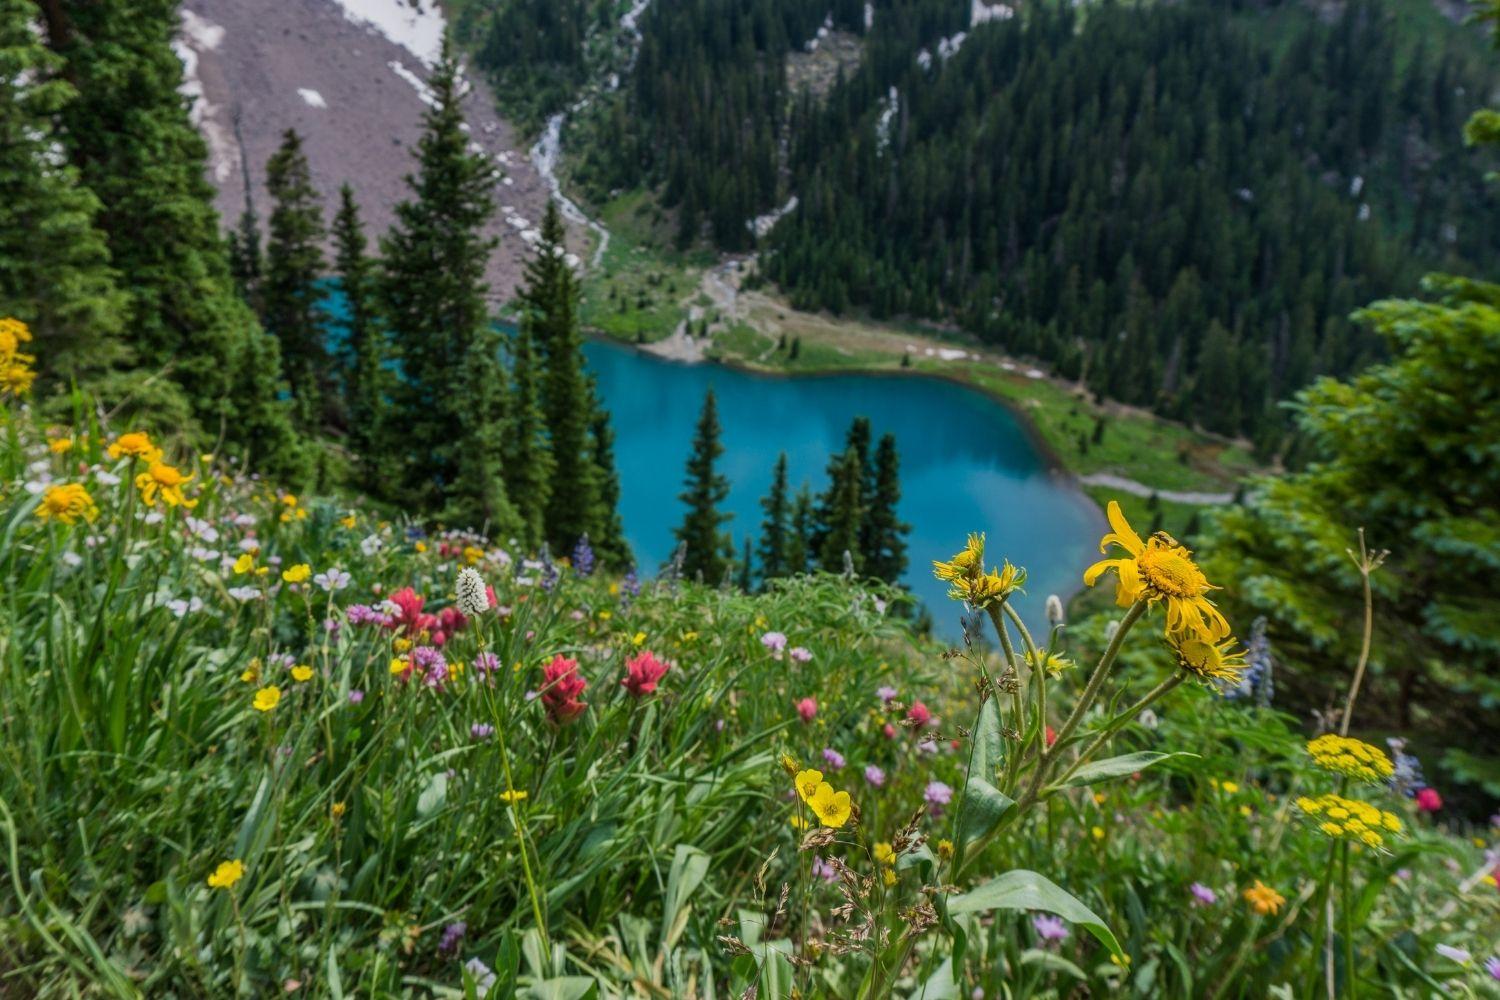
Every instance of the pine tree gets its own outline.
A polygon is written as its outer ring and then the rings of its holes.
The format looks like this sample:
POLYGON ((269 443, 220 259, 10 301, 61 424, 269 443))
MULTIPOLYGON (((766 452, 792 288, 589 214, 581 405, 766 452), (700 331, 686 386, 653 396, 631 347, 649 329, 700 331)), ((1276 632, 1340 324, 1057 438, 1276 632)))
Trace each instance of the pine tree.
POLYGON ((529 551, 536 551, 545 539, 544 520, 552 474, 553 458, 548 446, 545 417, 541 409, 540 382, 543 373, 539 368, 529 323, 522 321, 512 339, 511 358, 512 386, 510 404, 511 428, 508 438, 504 470, 509 494, 521 522, 521 539, 529 551))
POLYGON ((557 551, 568 551, 585 532, 596 538, 602 534, 595 522, 600 509, 598 476, 590 459, 589 440, 593 409, 583 361, 581 335, 577 320, 578 283, 566 256, 564 225, 555 203, 549 203, 541 225, 541 241, 535 256, 526 268, 526 281, 520 293, 523 311, 521 322, 530 325, 531 334, 546 371, 540 391, 554 464, 544 521, 546 541, 557 551))
POLYGON ((285 373, 293 393, 299 425, 314 431, 324 424, 323 400, 335 387, 331 382, 319 283, 325 267, 321 248, 325 233, 321 210, 299 134, 288 128, 279 147, 266 164, 267 186, 273 205, 269 221, 270 231, 262 293, 263 321, 268 332, 278 339, 285 373))
POLYGON ((90 386, 126 353, 120 335, 125 296, 117 289, 104 236, 94 223, 101 206, 91 192, 81 185, 77 169, 53 156, 55 115, 77 95, 70 85, 53 75, 60 61, 45 49, 34 28, 36 9, 25 0, 0 0, 0 187, 5 205, 0 211, 0 300, 6 313, 28 323, 36 340, 32 346, 45 381, 82 381, 90 386))
POLYGON ((482 233, 494 210, 495 167, 486 157, 469 152, 456 59, 447 45, 429 81, 434 102, 424 115, 424 133, 416 146, 417 172, 406 179, 412 197, 396 207, 394 224, 383 241, 379 299, 402 371, 393 398, 400 414, 400 436, 393 432, 386 447, 400 452, 401 464, 389 493, 416 510, 434 514, 446 509, 466 518, 499 519, 510 504, 501 501, 500 462, 497 416, 504 408, 495 353, 496 346, 485 301, 484 272, 495 242, 482 233))
POLYGON ((235 228, 230 231, 227 239, 230 274, 236 289, 244 301, 259 315, 261 311, 260 288, 263 266, 259 221, 254 199, 254 188, 242 133, 240 112, 237 107, 233 115, 236 143, 241 151, 240 158, 244 205, 235 228))
POLYGON ((807 573, 814 552, 811 544, 815 527, 815 503, 810 488, 804 483, 798 490, 792 508, 790 531, 787 540, 785 574, 791 576, 807 573))
POLYGON ((508 497, 504 475, 504 454, 509 428, 508 388, 500 355, 502 348, 500 334, 488 323, 475 331, 470 341, 468 358, 456 377, 465 411, 460 425, 462 436, 457 449, 456 478, 439 513, 445 522, 478 526, 491 536, 503 539, 515 538, 522 530, 523 522, 508 497))
POLYGON ((788 480, 788 461, 786 452, 779 455, 773 474, 773 481, 769 493, 760 501, 764 515, 759 552, 762 579, 768 580, 787 575, 791 572, 790 559, 792 543, 791 508, 788 480))
POLYGON ((897 510, 901 494, 899 479, 899 457, 894 436, 886 433, 879 441, 874 461, 875 481, 872 499, 865 513, 862 531, 866 546, 864 553, 864 569, 867 574, 890 583, 896 583, 907 568, 905 535, 909 533, 911 527, 900 520, 897 510))
POLYGON ((343 299, 342 322, 346 335, 341 367, 344 373, 344 397, 349 447, 361 461, 365 488, 373 488, 381 464, 377 449, 380 424, 386 417, 394 381, 386 365, 390 352, 387 335, 379 319, 376 298, 376 264, 367 253, 367 241, 360 212, 351 187, 344 183, 332 228, 335 251, 335 269, 343 299))
POLYGON ((50 48, 65 60, 64 72, 79 94, 59 110, 63 148, 101 204, 96 225, 105 232, 119 287, 130 297, 122 319, 139 365, 154 373, 165 371, 185 395, 205 440, 224 437, 229 450, 255 455, 261 469, 285 480, 305 474, 305 460, 288 425, 288 407, 276 398, 279 372, 265 370, 249 381, 237 377, 250 365, 274 362, 277 356, 257 340, 265 335, 234 289, 205 170, 207 150, 180 93, 184 69, 171 45, 179 26, 176 0, 57 0, 39 5, 50 48), (243 391, 272 394, 248 398, 243 391))
POLYGON ((747 535, 744 539, 742 554, 738 567, 738 585, 740 590, 745 593, 752 593, 754 589, 753 551, 751 538, 747 535))
POLYGON ((843 572, 845 552, 851 557, 857 570, 862 570, 864 561, 861 539, 865 510, 861 502, 864 478, 858 450, 852 446, 844 451, 841 458, 831 462, 831 481, 822 503, 820 518, 821 530, 817 556, 822 568, 829 572, 843 572))
MULTIPOLYGON (((609 412, 595 401, 592 410, 593 414, 590 427, 590 456, 597 485, 598 508, 592 520, 595 526, 591 537, 595 538, 594 549, 608 567, 623 572, 633 564, 632 554, 624 535, 623 523, 619 513, 621 487, 614 457, 614 433, 609 412)), ((590 400, 596 400, 598 390, 591 381, 590 400)))
POLYGON ((683 522, 674 532, 677 539, 687 547, 683 567, 688 578, 699 574, 705 582, 715 583, 722 578, 731 561, 730 538, 721 528, 733 515, 719 512, 719 506, 729 495, 728 479, 716 472, 716 462, 723 452, 715 397, 711 387, 706 393, 686 469, 685 490, 678 498, 689 507, 683 522))

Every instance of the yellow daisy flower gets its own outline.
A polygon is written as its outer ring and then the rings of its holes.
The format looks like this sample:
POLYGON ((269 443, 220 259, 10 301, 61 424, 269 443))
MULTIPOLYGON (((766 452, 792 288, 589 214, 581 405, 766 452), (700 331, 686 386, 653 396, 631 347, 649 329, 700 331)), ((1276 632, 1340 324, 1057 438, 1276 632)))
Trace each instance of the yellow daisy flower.
POLYGON ((151 464, 148 470, 137 475, 135 479, 135 485, 140 492, 142 501, 148 506, 154 506, 158 495, 169 506, 175 507, 180 506, 191 509, 197 505, 197 501, 188 499, 182 491, 182 487, 193 478, 191 474, 184 474, 174 467, 158 461, 151 464))
POLYGON ((1244 667, 1243 650, 1230 651, 1236 641, 1231 637, 1219 642, 1212 642, 1195 633, 1190 632, 1181 634, 1168 633, 1168 640, 1179 665, 1182 669, 1204 681, 1236 681, 1244 667))
POLYGON ((1167 610, 1167 633, 1172 634, 1191 633, 1210 643, 1225 639, 1230 633, 1229 623, 1205 595, 1214 588, 1191 558, 1191 552, 1165 532, 1158 532, 1145 541, 1130 527, 1116 501, 1110 501, 1106 510, 1112 531, 1101 538, 1100 550, 1105 553, 1111 545, 1118 545, 1128 553, 1126 557, 1102 560, 1089 567, 1084 574, 1084 585, 1093 586, 1100 576, 1112 569, 1117 573, 1116 603, 1122 607, 1128 607, 1143 599, 1151 604, 1165 603, 1167 610))
POLYGON ((260 689, 256 692, 252 704, 255 710, 262 712, 269 712, 275 709, 281 699, 281 692, 278 686, 272 685, 260 689))
POLYGON ((97 518, 98 510, 89 493, 81 484, 69 483, 49 487, 44 493, 42 499, 35 512, 36 517, 43 521, 54 520, 66 525, 73 525, 80 519, 91 522, 97 518))
POLYGON ((156 463, 161 457, 161 450, 154 445, 147 433, 137 431, 120 435, 107 449, 107 453, 112 460, 127 456, 142 459, 148 463, 156 463))
POLYGON ((244 876, 245 866, 239 859, 222 861, 207 878, 207 883, 210 887, 229 890, 244 876))
POLYGON ((1259 915, 1275 915, 1285 903, 1285 898, 1275 890, 1263 884, 1260 880, 1256 880, 1254 885, 1244 890, 1243 895, 1253 911, 1259 915))

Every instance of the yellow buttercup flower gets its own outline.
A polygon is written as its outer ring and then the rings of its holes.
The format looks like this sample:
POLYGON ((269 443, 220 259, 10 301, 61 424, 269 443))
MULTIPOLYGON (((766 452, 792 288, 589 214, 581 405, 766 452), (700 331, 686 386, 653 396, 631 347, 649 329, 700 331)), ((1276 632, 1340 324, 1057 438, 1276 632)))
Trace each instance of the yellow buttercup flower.
POLYGON ((153 443, 147 433, 137 431, 120 435, 107 449, 107 453, 112 460, 127 456, 142 459, 148 463, 155 463, 160 459, 162 452, 153 443))
POLYGON ((148 506, 154 506, 158 495, 169 506, 175 507, 180 506, 191 509, 197 505, 197 501, 188 499, 182 491, 182 487, 193 478, 191 474, 184 474, 173 466, 153 461, 148 470, 137 475, 134 483, 140 492, 142 501, 148 506))
POLYGON ((313 573, 309 564, 303 563, 293 565, 282 572, 282 578, 286 583, 295 584, 307 581, 313 573))
POLYGON ((462 551, 462 558, 465 564, 471 566, 478 564, 484 557, 484 550, 478 547, 470 545, 465 547, 462 551))
POLYGON ((1384 751, 1372 745, 1359 740, 1330 733, 1318 737, 1307 744, 1307 750, 1317 765, 1326 770, 1373 784, 1384 782, 1393 775, 1394 765, 1384 751))
POLYGON ((1263 884, 1260 880, 1256 880, 1254 885, 1244 890, 1243 895, 1253 911, 1260 916, 1277 914, 1285 902, 1285 898, 1275 890, 1263 884))
POLYGON ((524 790, 508 789, 499 794, 502 802, 512 805, 528 798, 530 794, 524 790))
POLYGON ((1212 642, 1193 632, 1179 634, 1170 632, 1167 638, 1179 665, 1182 669, 1205 681, 1236 681, 1244 667, 1243 650, 1230 651, 1236 641, 1231 637, 1219 642, 1212 642))
POLYGON ((235 575, 243 575, 250 572, 254 567, 254 556, 250 553, 246 552, 241 554, 236 560, 233 565, 232 570, 235 575))
POLYGON ((848 791, 835 791, 828 782, 822 782, 811 797, 807 799, 807 803, 822 825, 835 829, 843 827, 848 821, 852 813, 852 802, 848 791))
POLYGON ((1230 635, 1229 623, 1205 595, 1213 588, 1191 557, 1191 552, 1165 532, 1158 532, 1144 542, 1128 523, 1116 501, 1109 501, 1107 513, 1112 530, 1101 538, 1100 549, 1104 553, 1113 544, 1126 550, 1127 557, 1101 560, 1088 568, 1083 577, 1085 585, 1092 586, 1103 573, 1112 569, 1117 573, 1116 602, 1122 608, 1143 600, 1151 604, 1165 603, 1167 610, 1167 633, 1172 634, 1190 633, 1210 643, 1216 643, 1230 635))
POLYGON ((304 665, 296 665, 291 670, 291 675, 294 681, 300 683, 304 683, 311 680, 314 675, 314 671, 310 666, 304 665))
POLYGON ((50 440, 48 444, 49 451, 54 454, 64 454, 71 450, 74 446, 74 442, 72 438, 68 437, 59 437, 50 440))
POLYGON ((43 521, 54 520, 66 525, 73 525, 80 519, 91 522, 98 516, 98 510, 89 493, 81 484, 69 483, 49 487, 44 493, 42 499, 35 512, 36 516, 43 521))
POLYGON ((408 661, 403 658, 392 658, 389 662, 389 671, 392 675, 403 673, 408 667, 408 661))
POLYGON ((817 769, 807 769, 794 774, 794 785, 803 802, 809 802, 818 789, 819 785, 823 783, 823 774, 817 769))
POLYGON ((345 814, 347 809, 346 805, 343 801, 333 802, 330 808, 330 815, 332 819, 337 820, 341 819, 345 814))
POLYGON ((351 513, 340 519, 340 524, 347 529, 353 529, 357 523, 357 519, 355 515, 351 513))
POLYGON ((260 689, 256 692, 252 704, 255 710, 262 712, 269 712, 275 709, 281 699, 281 692, 278 686, 272 685, 260 689))
POLYGON ((211 888, 230 889, 243 877, 245 870, 244 864, 238 859, 221 862, 207 878, 207 883, 211 888))
POLYGON ((878 842, 874 845, 873 852, 874 859, 878 865, 890 866, 895 864, 896 860, 896 855, 891 843, 885 842, 878 842))
POLYGON ((246 669, 241 673, 240 678, 242 682, 249 683, 258 683, 260 679, 262 670, 262 661, 258 658, 254 658, 250 662, 246 669))
POLYGON ((794 830, 801 831, 806 830, 810 824, 806 818, 800 815, 795 814, 790 817, 790 823, 794 830))

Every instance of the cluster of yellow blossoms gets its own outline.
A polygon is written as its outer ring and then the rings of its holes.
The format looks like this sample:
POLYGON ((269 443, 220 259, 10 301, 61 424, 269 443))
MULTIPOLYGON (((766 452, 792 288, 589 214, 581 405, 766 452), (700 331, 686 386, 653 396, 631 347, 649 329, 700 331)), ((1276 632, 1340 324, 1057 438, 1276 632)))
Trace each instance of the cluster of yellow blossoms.
POLYGON ((984 568, 984 534, 971 532, 964 550, 956 554, 948 561, 934 561, 934 575, 940 580, 951 583, 949 598, 962 601, 977 609, 984 609, 1000 602, 1024 585, 1026 572, 1006 561, 1002 567, 986 572, 984 568))
POLYGON ((1383 782, 1390 778, 1394 771, 1393 763, 1382 749, 1359 740, 1330 733, 1318 737, 1307 744, 1307 750, 1317 765, 1326 770, 1372 784, 1383 782))
POLYGON ((1399 833, 1402 828, 1399 818, 1391 812, 1381 810, 1370 804, 1330 793, 1315 798, 1303 796, 1297 799, 1296 804, 1303 813, 1319 821, 1319 829, 1328 836, 1357 842, 1374 849, 1382 848, 1384 841, 1382 832, 1399 833))
POLYGON ((20 345, 32 341, 32 335, 27 325, 14 317, 0 318, 0 398, 22 396, 30 389, 35 379, 35 372, 31 366, 35 360, 34 356, 20 352, 20 345))
POLYGON ((835 791, 831 784, 824 780, 821 771, 807 768, 796 773, 794 783, 798 795, 808 806, 823 826, 835 829, 843 827, 851 817, 853 808, 851 797, 847 791, 835 791))
POLYGON ((155 506, 158 498, 169 506, 190 509, 196 506, 197 501, 186 496, 182 489, 193 477, 162 461, 162 452, 145 432, 131 432, 122 435, 109 445, 107 452, 112 459, 130 458, 144 462, 148 468, 136 475, 134 482, 143 502, 148 506, 155 506))
POLYGON ((38 518, 44 521, 54 520, 65 525, 75 524, 80 519, 91 522, 98 516, 98 510, 92 498, 83 485, 75 483, 67 483, 49 487, 44 493, 35 513, 38 518))

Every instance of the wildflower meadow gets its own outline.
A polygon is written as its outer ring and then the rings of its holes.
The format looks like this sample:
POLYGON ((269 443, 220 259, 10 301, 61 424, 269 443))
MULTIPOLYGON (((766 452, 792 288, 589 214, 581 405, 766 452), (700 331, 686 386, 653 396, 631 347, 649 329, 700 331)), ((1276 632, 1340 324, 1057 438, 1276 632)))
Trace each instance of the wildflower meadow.
POLYGON ((0 446, 0 858, 0 996, 658 997, 1472 997, 1500 995, 1500 827, 1449 816, 1402 743, 1359 730, 1360 659, 1338 724, 1314 735, 1274 707, 1274 675, 1254 623, 1226 620, 1193 553, 1164 533, 1141 534, 1112 503, 1100 560, 1082 580, 1114 605, 1071 628, 1062 600, 1049 600, 1044 631, 1012 606, 1028 575, 972 534, 934 568, 968 623, 951 648, 911 629, 903 592, 847 574, 793 575, 755 594, 697 583, 671 564, 654 574, 601 570, 585 537, 564 557, 330 498, 294 495, 231 464, 79 409, 74 424, 41 419, 28 405, 27 329, 3 325, 5 420, 0 446))

